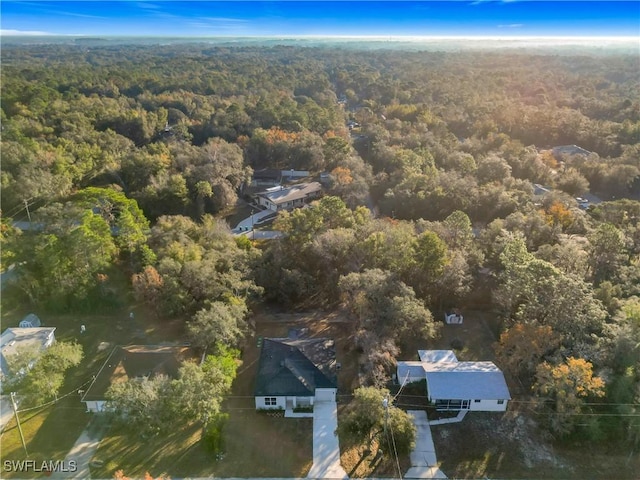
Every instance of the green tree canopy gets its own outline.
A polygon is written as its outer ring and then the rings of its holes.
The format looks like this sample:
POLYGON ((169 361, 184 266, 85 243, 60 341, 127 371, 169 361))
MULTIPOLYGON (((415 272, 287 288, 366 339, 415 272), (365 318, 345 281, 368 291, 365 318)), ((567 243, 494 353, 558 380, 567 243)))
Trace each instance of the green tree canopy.
POLYGON ((372 449, 374 442, 383 450, 392 449, 392 435, 398 455, 409 454, 415 443, 416 429, 411 418, 407 413, 393 405, 390 399, 388 390, 371 387, 360 387, 354 391, 352 400, 346 408, 346 413, 338 428, 341 438, 345 440, 347 444, 363 445, 368 449, 372 449))
POLYGON ((20 394, 24 396, 26 405, 38 405, 57 397, 64 382, 66 371, 72 367, 77 366, 83 358, 83 350, 81 344, 58 341, 49 347, 37 360, 35 364, 18 383, 17 389, 20 394))

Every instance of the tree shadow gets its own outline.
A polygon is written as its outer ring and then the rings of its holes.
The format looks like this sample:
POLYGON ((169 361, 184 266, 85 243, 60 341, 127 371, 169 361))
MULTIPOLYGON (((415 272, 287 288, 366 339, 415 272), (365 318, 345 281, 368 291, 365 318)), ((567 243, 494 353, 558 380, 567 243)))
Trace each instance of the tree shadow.
POLYGON ((371 452, 369 449, 365 449, 361 452, 360 457, 358 461, 352 469, 348 474, 348 477, 353 477, 353 476, 359 467, 368 456, 369 456, 371 452))

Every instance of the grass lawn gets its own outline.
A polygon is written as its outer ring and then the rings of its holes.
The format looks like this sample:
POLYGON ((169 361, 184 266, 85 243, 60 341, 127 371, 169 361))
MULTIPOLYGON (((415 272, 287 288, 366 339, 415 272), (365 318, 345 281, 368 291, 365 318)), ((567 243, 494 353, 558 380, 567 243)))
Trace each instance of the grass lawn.
POLYGON ((498 339, 492 327, 491 314, 486 312, 478 311, 463 311, 464 321, 463 325, 446 325, 439 316, 435 320, 441 325, 439 338, 426 341, 418 340, 404 346, 400 360, 418 360, 417 349, 439 349, 448 350, 453 349, 460 361, 495 361, 495 354, 492 346, 498 339), (453 348, 452 344, 459 343, 462 348, 453 348))
MULTIPOLYGON (((90 417, 80 403, 78 395, 72 395, 51 406, 42 409, 25 412, 19 415, 29 455, 25 455, 15 420, 14 418, 8 423, 0 438, 2 453, 2 461, 31 459, 39 461, 46 460, 63 460, 87 424, 90 417)), ((42 474, 23 472, 18 474, 3 471, 3 478, 43 476, 42 474)))
POLYGON ((123 469, 128 476, 142 477, 148 470, 153 476, 166 475, 173 477, 204 476, 237 477, 288 477, 293 476, 304 477, 311 466, 312 454, 312 420, 275 418, 248 409, 229 407, 228 412, 230 417, 225 429, 225 452, 223 458, 219 460, 200 443, 200 427, 189 426, 165 436, 143 440, 134 433, 113 428, 102 441, 94 458, 105 462, 102 468, 92 470, 92 477, 97 478, 111 478, 116 470, 123 469))

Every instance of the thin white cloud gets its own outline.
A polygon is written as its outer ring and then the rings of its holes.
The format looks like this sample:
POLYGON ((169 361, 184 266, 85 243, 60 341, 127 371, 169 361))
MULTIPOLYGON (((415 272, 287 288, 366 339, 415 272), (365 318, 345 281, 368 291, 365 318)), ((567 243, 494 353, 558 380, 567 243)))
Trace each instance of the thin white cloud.
POLYGON ((230 18, 224 17, 201 17, 202 20, 206 20, 212 22, 232 23, 245 24, 249 22, 247 19, 230 18))
POLYGON ((145 9, 161 9, 162 7, 158 5, 151 3, 143 2, 140 2, 136 3, 136 5, 137 7, 145 9))
POLYGON ((64 11, 52 10, 49 12, 67 16, 77 17, 84 18, 90 18, 103 19, 107 17, 101 16, 87 14, 83 14, 74 12, 64 11))
POLYGON ((30 31, 11 29, 0 29, 0 36, 33 36, 52 35, 51 33, 42 31, 30 31))
POLYGON ((512 24, 503 24, 496 26, 499 28, 520 28, 524 26, 524 24, 519 23, 516 23, 512 24))

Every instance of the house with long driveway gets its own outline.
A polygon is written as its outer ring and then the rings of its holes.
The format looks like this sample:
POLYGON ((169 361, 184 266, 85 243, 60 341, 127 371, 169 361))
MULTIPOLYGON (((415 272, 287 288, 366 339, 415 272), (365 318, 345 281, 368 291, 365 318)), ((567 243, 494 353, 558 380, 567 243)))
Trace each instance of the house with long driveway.
POLYGON ((400 384, 412 383, 425 380, 428 400, 440 411, 505 411, 511 397, 503 373, 496 365, 488 361, 460 362, 452 350, 419 350, 419 361, 397 361, 397 379, 400 384))
POLYGON ((337 389, 337 367, 334 341, 326 338, 265 338, 262 344, 258 370, 255 385, 255 405, 257 410, 283 410, 287 416, 293 416, 294 409, 311 408, 316 402, 335 401, 337 389))

